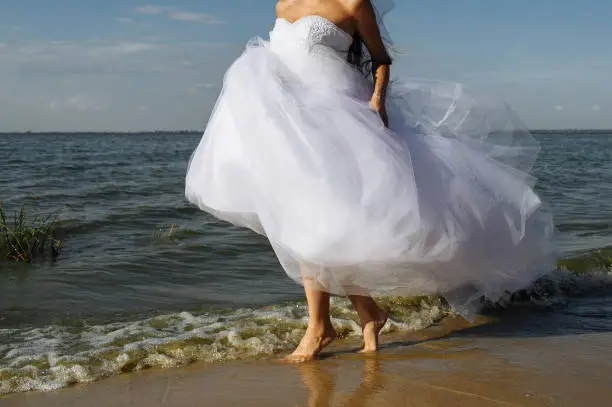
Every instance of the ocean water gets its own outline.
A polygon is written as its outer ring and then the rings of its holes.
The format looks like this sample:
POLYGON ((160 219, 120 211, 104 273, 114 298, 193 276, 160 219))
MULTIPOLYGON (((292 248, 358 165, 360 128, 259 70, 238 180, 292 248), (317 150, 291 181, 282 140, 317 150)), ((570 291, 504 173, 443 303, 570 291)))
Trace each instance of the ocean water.
MULTIPOLYGON (((144 368, 180 366, 198 360, 213 362, 266 356, 292 348, 300 338, 307 318, 301 288, 286 277, 264 237, 219 221, 191 206, 183 197, 184 175, 189 157, 199 140, 199 134, 152 134, 92 134, 0 135, 0 200, 11 213, 25 203, 29 213, 58 214, 63 248, 57 261, 22 265, 0 263, 0 394, 33 390, 49 390, 144 368)), ((612 277, 598 259, 612 256, 612 134, 548 134, 538 136, 543 148, 535 171, 539 191, 554 211, 558 245, 566 264, 579 265, 585 272, 580 274, 559 268, 514 299, 505 313, 517 308, 551 313, 551 325, 555 315, 569 315, 584 330, 612 330, 612 277)), ((414 299, 390 299, 391 321, 384 331, 406 331, 422 329, 439 321, 451 312, 441 299, 433 297, 414 299)), ((333 319, 343 336, 357 336, 360 329, 345 299, 334 299, 333 319)))

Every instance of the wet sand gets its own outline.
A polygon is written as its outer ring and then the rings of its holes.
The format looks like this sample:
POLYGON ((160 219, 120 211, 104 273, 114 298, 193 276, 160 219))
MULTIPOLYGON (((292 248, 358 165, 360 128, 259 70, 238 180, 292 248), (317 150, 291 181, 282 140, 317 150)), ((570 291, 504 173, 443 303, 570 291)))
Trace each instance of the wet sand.
POLYGON ((231 362, 215 366, 195 364, 188 368, 134 373, 56 392, 16 394, 0 399, 1 407, 138 406, 160 407, 245 406, 267 407, 284 406, 382 406, 386 407, 403 406, 571 406, 592 407, 612 405, 612 335, 611 330, 585 326, 585 321, 557 320, 549 314, 524 319, 520 314, 503 322, 481 321, 482 325, 469 327, 462 320, 448 319, 439 325, 411 335, 384 338, 383 346, 378 356, 361 356, 354 353, 356 344, 338 342, 318 360, 301 365, 288 365, 269 360, 244 362, 231 362))

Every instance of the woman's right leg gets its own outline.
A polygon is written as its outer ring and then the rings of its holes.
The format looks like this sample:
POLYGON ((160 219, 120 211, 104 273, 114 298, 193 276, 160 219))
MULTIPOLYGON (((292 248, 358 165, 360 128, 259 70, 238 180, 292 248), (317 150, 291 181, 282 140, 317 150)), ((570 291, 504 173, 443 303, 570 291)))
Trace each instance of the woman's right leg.
POLYGON ((336 338, 337 334, 331 322, 330 315, 330 294, 321 290, 314 280, 303 273, 303 281, 308 307, 309 316, 308 325, 306 332, 295 351, 284 359, 293 362, 303 362, 311 360, 336 338))

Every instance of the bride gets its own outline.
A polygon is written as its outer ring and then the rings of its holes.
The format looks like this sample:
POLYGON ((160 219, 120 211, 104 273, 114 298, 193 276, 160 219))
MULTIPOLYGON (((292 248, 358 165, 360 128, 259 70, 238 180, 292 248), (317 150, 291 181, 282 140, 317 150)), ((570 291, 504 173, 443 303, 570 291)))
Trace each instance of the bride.
POLYGON ((209 214, 266 235, 286 273, 305 288, 310 323, 297 349, 287 358, 292 361, 311 360, 337 336, 330 318, 330 294, 349 296, 362 323, 365 353, 377 350, 379 333, 387 319, 387 312, 376 304, 373 296, 411 296, 435 293, 443 295, 456 312, 470 319, 485 298, 494 301, 528 285, 551 268, 553 256, 551 216, 533 188, 535 180, 529 174, 540 146, 505 104, 469 93, 460 84, 421 80, 389 80, 392 61, 387 50, 392 43, 382 19, 393 6, 392 0, 280 0, 276 6, 277 18, 268 41, 254 38, 225 74, 223 88, 201 140, 190 160, 186 177, 186 198, 209 214))

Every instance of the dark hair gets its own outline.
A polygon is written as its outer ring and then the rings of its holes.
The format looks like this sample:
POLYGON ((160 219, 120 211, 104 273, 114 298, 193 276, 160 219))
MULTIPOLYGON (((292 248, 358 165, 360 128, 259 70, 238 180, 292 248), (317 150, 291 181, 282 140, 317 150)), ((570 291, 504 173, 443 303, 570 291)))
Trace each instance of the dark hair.
POLYGON ((364 74, 366 77, 372 74, 371 67, 372 62, 366 49, 363 40, 357 32, 353 37, 353 41, 348 50, 347 60, 349 64, 353 65, 357 70, 364 74))
POLYGON ((348 50, 347 61, 366 77, 373 80, 374 69, 375 65, 384 64, 390 65, 392 61, 390 56, 387 62, 376 62, 372 58, 361 36, 357 32, 353 37, 353 41, 348 50))

